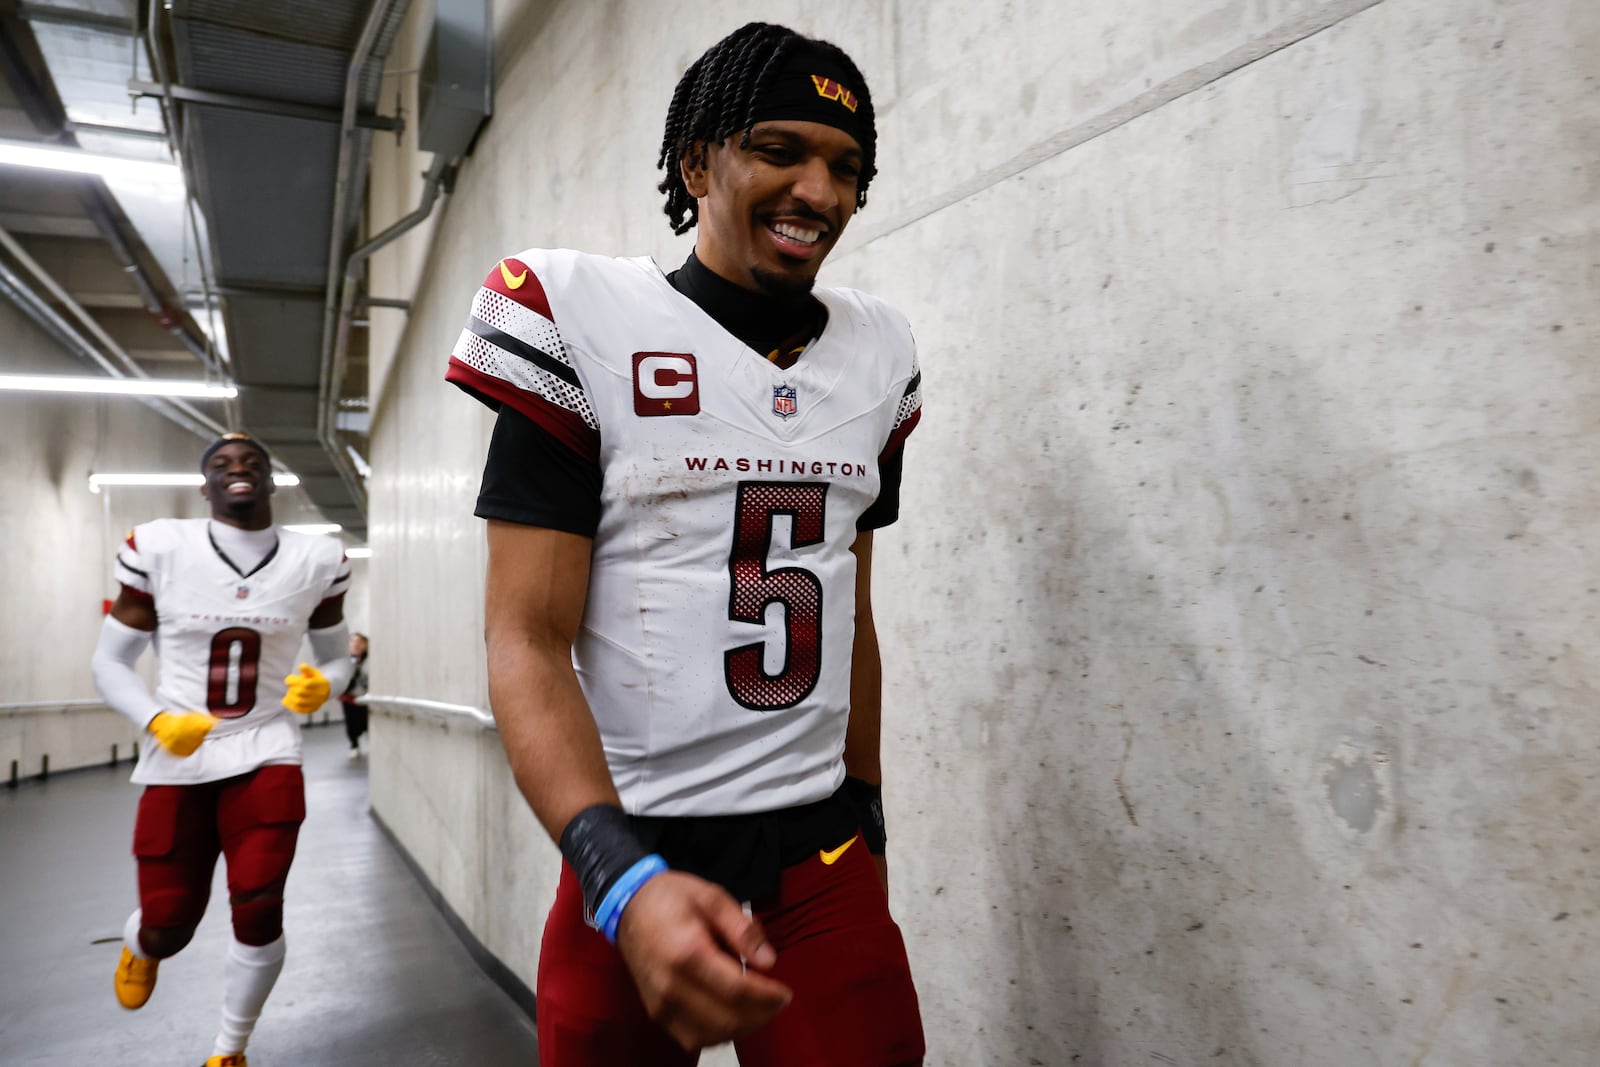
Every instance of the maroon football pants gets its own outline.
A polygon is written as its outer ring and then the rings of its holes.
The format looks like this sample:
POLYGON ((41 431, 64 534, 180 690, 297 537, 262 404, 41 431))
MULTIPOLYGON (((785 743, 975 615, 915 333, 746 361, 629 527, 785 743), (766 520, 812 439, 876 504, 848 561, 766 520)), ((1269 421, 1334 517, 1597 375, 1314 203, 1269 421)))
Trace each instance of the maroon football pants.
POLYGON ((282 934, 283 892, 305 813, 303 775, 298 765, 268 765, 247 774, 215 782, 180 786, 150 785, 140 797, 132 847, 137 860, 142 927, 159 929, 196 927, 206 910, 217 856, 225 856, 235 936, 243 945, 268 945, 282 934))
MULTIPOLYGON (((794 998, 773 1022, 735 1043, 742 1067, 913 1067, 923 1062, 924 1042, 918 1005, 904 945, 864 843, 858 839, 830 866, 817 853, 783 871, 779 891, 754 909, 779 957, 771 975, 794 990, 794 998)), ((582 892, 570 867, 564 865, 556 899, 545 928, 537 979, 536 1006, 540 1062, 545 1067, 693 1067, 699 1054, 684 1052, 666 1033, 651 1022, 619 951, 583 922, 582 892)))

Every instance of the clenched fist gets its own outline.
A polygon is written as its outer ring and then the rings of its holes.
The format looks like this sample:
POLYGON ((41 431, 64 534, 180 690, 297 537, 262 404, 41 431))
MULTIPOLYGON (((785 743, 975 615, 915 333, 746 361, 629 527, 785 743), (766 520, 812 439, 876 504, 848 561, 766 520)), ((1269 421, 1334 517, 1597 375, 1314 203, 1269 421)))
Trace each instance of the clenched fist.
POLYGON ((208 733, 221 720, 207 713, 195 711, 164 711, 157 714, 146 727, 165 750, 178 757, 188 757, 199 748, 208 733))
POLYGON ((327 678, 316 667, 303 662, 299 667, 299 673, 288 675, 285 680, 288 690, 282 702, 284 706, 299 714, 311 714, 318 710, 329 698, 331 687, 327 678))

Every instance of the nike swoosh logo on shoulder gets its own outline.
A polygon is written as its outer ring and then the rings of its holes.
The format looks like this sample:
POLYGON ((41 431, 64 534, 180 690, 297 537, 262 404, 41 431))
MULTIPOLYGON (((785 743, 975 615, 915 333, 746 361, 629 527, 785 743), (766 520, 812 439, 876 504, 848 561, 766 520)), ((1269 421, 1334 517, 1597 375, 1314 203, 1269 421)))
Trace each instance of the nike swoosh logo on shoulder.
POLYGON ((524 284, 529 274, 528 268, 524 267, 520 275, 513 275, 503 260, 499 265, 503 280, 509 289, 516 290, 524 284))
POLYGON ((858 838, 854 836, 843 844, 832 850, 823 850, 819 852, 820 857, 824 865, 833 865, 843 854, 843 853, 853 845, 858 838))

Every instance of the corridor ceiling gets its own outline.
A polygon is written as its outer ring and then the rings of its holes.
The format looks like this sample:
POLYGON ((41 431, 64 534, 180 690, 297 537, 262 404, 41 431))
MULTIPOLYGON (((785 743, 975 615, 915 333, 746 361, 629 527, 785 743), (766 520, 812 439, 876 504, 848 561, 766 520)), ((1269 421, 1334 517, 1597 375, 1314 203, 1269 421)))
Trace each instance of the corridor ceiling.
MULTIPOLYGON (((0 246, 0 265, 31 286, 33 300, 70 321, 74 302, 133 360, 133 372, 158 377, 226 377, 241 389, 232 406, 197 403, 205 424, 245 429, 265 441, 327 519, 365 537, 364 437, 339 431, 335 409, 365 406, 365 331, 353 330, 343 381, 332 381, 329 264, 340 278, 362 215, 372 135, 402 128, 403 118, 378 114, 383 68, 407 9, 407 0, 155 0, 18 0, 0 0, 0 139, 68 146, 131 159, 170 160, 174 146, 196 210, 190 212, 182 188, 0 166, 0 226, 60 290, 28 273, 12 249, 0 246), (342 126, 349 88, 354 122, 342 126), (366 60, 352 70, 352 59, 364 43, 366 60)), ((13 296, 0 269, 0 295, 13 296)))

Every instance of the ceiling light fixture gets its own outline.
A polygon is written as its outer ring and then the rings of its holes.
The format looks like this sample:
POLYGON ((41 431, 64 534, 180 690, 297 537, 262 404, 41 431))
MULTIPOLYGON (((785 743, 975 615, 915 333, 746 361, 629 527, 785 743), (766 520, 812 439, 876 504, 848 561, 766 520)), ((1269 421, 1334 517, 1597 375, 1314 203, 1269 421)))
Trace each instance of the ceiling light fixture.
POLYGON ((40 169, 97 175, 106 178, 127 178, 153 182, 182 184, 182 170, 174 163, 130 159, 85 152, 79 149, 63 148, 11 141, 0 141, 0 164, 40 169))
POLYGON ((0 375, 0 391, 14 391, 197 398, 230 399, 238 395, 238 388, 228 385, 215 385, 201 381, 103 377, 97 376, 22 375, 0 375))
POLYGON ((281 527, 286 531, 317 535, 325 535, 337 533, 342 530, 342 525, 335 523, 308 523, 304 524, 287 524, 281 527))
POLYGON ((365 546, 354 546, 346 549, 345 555, 351 559, 364 559, 371 558, 373 554, 373 550, 369 547, 365 546))
MULTIPOLYGON (((197 473, 147 473, 93 474, 89 475, 89 490, 98 495, 103 487, 198 487, 204 484, 203 475, 197 473)), ((300 484, 300 479, 295 474, 273 474, 274 485, 278 487, 292 487, 300 484)))

